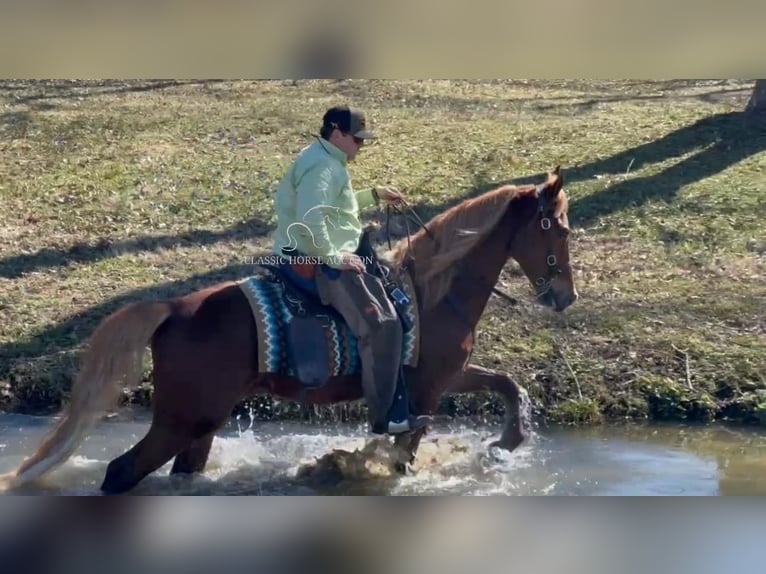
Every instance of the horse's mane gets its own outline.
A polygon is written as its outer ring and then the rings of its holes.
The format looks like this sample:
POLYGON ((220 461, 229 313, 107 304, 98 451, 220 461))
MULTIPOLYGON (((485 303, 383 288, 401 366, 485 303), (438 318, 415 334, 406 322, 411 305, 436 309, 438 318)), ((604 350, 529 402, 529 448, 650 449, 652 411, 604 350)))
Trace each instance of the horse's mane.
POLYGON ((512 185, 504 185, 476 197, 464 201, 433 217, 426 225, 434 237, 428 237, 423 229, 414 234, 409 245, 406 238, 399 240, 388 257, 394 265, 399 266, 405 263, 408 256, 412 256, 415 269, 414 280, 420 291, 421 305, 426 309, 433 306, 446 294, 457 270, 454 264, 490 234, 505 214, 510 203, 518 197, 534 192, 535 185, 516 186, 512 185))

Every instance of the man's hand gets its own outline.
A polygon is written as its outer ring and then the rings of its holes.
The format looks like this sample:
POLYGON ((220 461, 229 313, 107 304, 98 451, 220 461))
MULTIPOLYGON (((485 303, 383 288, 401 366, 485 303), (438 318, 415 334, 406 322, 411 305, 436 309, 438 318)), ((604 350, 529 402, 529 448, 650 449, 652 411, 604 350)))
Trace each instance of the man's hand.
POLYGON ((393 203, 401 203, 404 199, 403 195, 399 191, 394 188, 388 187, 379 187, 374 189, 378 197, 381 201, 393 203))
POLYGON ((343 253, 342 255, 341 264, 339 265, 339 269, 346 270, 351 270, 360 273, 364 272, 366 269, 364 263, 361 258, 357 255, 352 253, 343 253))

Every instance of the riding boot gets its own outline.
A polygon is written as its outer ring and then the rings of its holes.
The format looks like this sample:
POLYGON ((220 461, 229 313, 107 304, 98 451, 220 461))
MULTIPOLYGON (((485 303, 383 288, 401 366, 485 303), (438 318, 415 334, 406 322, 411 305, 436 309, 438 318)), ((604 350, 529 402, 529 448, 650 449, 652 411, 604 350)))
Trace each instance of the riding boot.
POLYGON ((400 368, 396 389, 391 407, 388 413, 388 425, 385 431, 388 434, 399 434, 405 432, 412 432, 427 425, 432 421, 432 417, 424 415, 415 415, 411 404, 407 385, 403 369, 400 368))
POLYGON ((367 273, 358 273, 343 270, 334 279, 323 270, 317 274, 317 287, 324 302, 333 306, 341 313, 358 340, 358 350, 362 365, 362 386, 369 413, 369 421, 373 432, 379 434, 397 434, 419 428, 428 423, 408 415, 406 394, 401 387, 400 369, 403 332, 399 318, 381 283, 380 279, 367 273), (389 418, 389 413, 397 418, 389 418), (401 399, 394 401, 401 394, 401 399))

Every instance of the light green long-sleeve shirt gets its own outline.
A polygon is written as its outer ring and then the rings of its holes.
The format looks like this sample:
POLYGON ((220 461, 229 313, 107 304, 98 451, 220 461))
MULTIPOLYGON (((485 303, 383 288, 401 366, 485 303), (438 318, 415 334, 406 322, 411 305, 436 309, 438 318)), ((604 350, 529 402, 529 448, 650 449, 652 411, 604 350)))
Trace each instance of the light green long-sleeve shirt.
POLYGON ((275 199, 277 226, 274 236, 273 252, 282 255, 292 251, 318 258, 325 264, 337 268, 341 261, 341 252, 356 252, 363 229, 359 216, 360 210, 375 205, 376 201, 371 189, 354 193, 347 167, 347 155, 327 140, 318 137, 315 142, 303 149, 278 186, 275 199))

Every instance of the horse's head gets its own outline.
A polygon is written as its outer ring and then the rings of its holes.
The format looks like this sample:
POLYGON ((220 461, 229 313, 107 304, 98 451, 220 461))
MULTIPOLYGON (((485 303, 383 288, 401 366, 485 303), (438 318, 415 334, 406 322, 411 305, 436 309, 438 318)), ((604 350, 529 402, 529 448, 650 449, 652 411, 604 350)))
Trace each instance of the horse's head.
POLYGON ((557 311, 562 311, 576 301, 578 296, 569 262, 568 238, 569 232, 567 213, 568 207, 568 200, 563 188, 563 179, 558 166, 548 176, 547 181, 537 186, 530 197, 536 198, 535 210, 524 210, 528 217, 523 220, 518 220, 520 227, 513 236, 509 248, 509 255, 517 261, 535 289, 538 302, 557 311))

